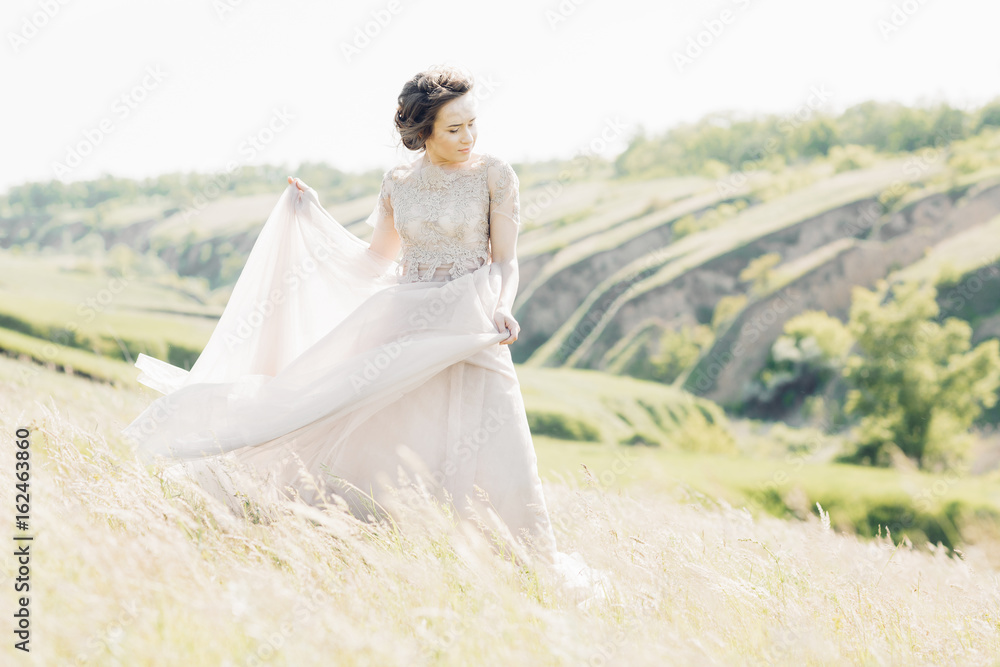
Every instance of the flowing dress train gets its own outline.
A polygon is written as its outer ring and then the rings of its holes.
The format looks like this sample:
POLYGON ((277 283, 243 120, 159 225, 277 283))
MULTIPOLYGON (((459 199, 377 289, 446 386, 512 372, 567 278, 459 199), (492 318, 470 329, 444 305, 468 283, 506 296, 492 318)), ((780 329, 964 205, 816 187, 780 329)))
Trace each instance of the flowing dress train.
POLYGON ((509 532, 511 548, 554 566, 570 585, 603 596, 606 577, 586 565, 578 555, 557 551, 517 376, 505 338, 492 321, 500 297, 501 275, 491 260, 490 225, 519 225, 518 179, 507 161, 482 153, 457 167, 437 166, 423 159, 388 170, 384 175, 376 207, 366 221, 374 227, 393 226, 402 241, 399 261, 380 257, 322 208, 314 190, 288 185, 265 223, 215 330, 190 372, 141 353, 137 361, 140 382, 163 393, 123 431, 146 462, 164 456, 234 507, 238 489, 225 486, 209 473, 213 463, 226 456, 269 476, 276 488, 291 487, 305 502, 314 504, 333 491, 361 518, 371 513, 372 501, 386 501, 400 470, 453 499, 460 512, 484 491, 490 509, 509 532))

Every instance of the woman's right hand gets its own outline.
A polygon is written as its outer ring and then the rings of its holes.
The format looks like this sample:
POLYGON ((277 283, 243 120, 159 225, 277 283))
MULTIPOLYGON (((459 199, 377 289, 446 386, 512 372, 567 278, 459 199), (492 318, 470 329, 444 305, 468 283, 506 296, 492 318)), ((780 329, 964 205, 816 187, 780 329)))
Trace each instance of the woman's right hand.
POLYGON ((305 206, 310 202, 320 206, 318 195, 314 190, 299 179, 288 176, 289 185, 294 184, 297 188, 294 200, 297 206, 305 206))

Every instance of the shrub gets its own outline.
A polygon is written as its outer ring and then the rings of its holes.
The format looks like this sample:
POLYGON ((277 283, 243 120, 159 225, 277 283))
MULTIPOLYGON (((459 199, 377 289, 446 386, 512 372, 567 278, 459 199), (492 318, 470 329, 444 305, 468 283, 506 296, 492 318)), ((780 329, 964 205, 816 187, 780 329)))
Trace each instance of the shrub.
POLYGON ((581 419, 560 413, 545 411, 528 411, 527 416, 530 430, 534 434, 569 440, 598 442, 602 440, 600 431, 596 426, 581 419))

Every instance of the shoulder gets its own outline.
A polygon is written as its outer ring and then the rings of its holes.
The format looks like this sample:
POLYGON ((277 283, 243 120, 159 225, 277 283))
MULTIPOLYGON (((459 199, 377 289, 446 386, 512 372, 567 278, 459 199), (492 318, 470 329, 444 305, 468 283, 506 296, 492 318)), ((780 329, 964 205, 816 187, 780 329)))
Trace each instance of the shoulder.
POLYGON ((479 157, 488 168, 493 168, 513 171, 513 169, 508 161, 496 154, 483 152, 479 157))
POLYGON ((409 163, 401 163, 391 167, 385 171, 384 178, 390 180, 398 180, 402 178, 404 174, 413 170, 413 165, 409 163))
POLYGON ((383 173, 382 182, 383 189, 391 189, 396 185, 406 180, 407 176, 413 172, 413 164, 407 163, 401 163, 391 167, 383 173))
POLYGON ((503 189, 511 187, 518 187, 519 183, 518 177, 510 162, 492 153, 483 153, 482 157, 488 176, 489 184, 491 189, 503 189))

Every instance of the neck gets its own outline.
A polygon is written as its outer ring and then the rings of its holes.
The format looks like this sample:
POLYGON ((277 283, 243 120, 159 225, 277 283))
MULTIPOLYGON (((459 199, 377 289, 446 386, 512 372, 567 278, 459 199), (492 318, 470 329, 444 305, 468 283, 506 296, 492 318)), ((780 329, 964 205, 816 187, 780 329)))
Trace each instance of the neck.
POLYGON ((429 152, 425 151, 424 155, 424 159, 429 163, 435 166, 441 167, 457 165, 461 164, 461 162, 458 162, 441 159, 436 156, 434 156, 429 152))

